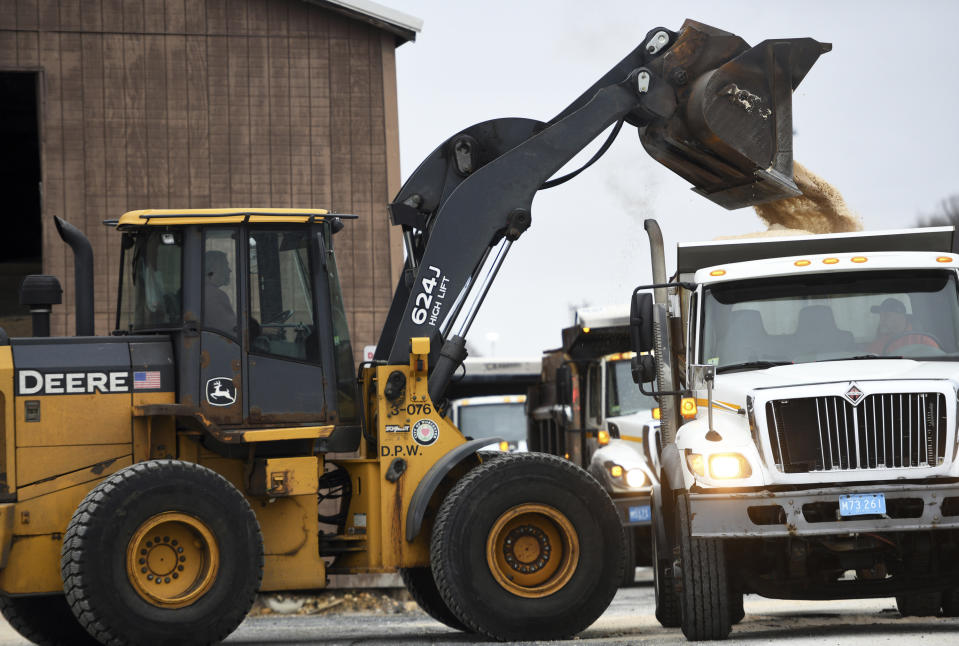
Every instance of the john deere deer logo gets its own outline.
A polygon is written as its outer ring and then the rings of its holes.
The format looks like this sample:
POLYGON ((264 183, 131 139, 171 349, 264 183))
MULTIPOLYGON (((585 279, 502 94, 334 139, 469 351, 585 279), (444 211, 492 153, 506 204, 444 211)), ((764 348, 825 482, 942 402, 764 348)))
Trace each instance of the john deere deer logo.
POLYGON ((208 380, 206 390, 206 396, 208 403, 214 406, 228 406, 232 404, 236 401, 236 390, 231 378, 215 378, 208 380))

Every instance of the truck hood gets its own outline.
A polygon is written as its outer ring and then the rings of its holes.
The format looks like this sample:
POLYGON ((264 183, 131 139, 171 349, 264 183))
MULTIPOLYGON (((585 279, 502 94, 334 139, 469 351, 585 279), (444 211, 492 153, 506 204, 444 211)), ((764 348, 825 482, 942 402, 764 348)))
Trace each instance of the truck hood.
POLYGON ((871 381, 896 380, 950 380, 956 388, 959 384, 959 361, 922 361, 906 359, 880 359, 818 362, 779 366, 760 370, 746 370, 716 375, 713 399, 738 406, 744 406, 746 395, 754 390, 848 381, 867 383, 871 381))

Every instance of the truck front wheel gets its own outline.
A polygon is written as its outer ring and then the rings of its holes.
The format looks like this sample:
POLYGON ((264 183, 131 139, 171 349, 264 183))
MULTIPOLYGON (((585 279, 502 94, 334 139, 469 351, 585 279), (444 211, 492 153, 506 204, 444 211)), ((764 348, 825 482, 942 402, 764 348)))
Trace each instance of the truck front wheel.
POLYGON ((623 577, 623 531, 618 515, 608 495, 589 474, 569 462, 550 455, 527 453, 512 455, 481 464, 461 479, 443 501, 432 532, 431 565, 436 584, 447 606, 465 626, 490 638, 509 641, 566 639, 587 628, 607 609, 623 577))
POLYGON ((658 527, 657 523, 664 523, 664 519, 659 517, 657 506, 653 504, 652 531, 652 562, 654 573, 655 618, 662 626, 668 628, 681 627, 681 603, 674 574, 673 562, 674 558, 671 546, 664 543, 666 534, 664 528, 658 527))
POLYGON ((897 608, 902 616, 931 617, 937 616, 943 599, 942 593, 938 592, 926 592, 922 593, 913 593, 896 596, 897 608))
POLYGON ((730 609, 729 590, 725 557, 722 541, 718 539, 692 537, 688 496, 680 493, 677 497, 676 515, 680 557, 679 562, 681 573, 681 600, 682 612, 681 627, 684 634, 690 641, 726 639, 730 633, 732 614, 730 609))
POLYGON ((259 525, 247 501, 235 487, 217 473, 200 465, 173 460, 153 460, 129 466, 100 483, 82 501, 69 524, 62 551, 61 568, 67 599, 80 623, 102 643, 120 645, 147 643, 158 646, 205 644, 222 640, 238 626, 251 607, 262 576, 264 556, 259 525))

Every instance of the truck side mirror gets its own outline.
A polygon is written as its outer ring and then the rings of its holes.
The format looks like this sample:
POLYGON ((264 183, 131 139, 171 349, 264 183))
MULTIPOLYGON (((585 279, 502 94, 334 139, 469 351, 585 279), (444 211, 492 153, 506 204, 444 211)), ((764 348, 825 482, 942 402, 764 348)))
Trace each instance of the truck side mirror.
POLYGON ((569 364, 564 363, 557 369, 556 373, 557 393, 558 403, 564 405, 568 405, 572 404, 572 394, 573 390, 572 377, 572 372, 569 364))
POLYGON ((632 349, 637 355, 650 352, 653 348, 653 305, 652 294, 645 292, 634 292, 631 303, 630 318, 630 338, 632 349))
POLYGON ((631 361, 631 370, 633 381, 638 384, 654 382, 656 378, 656 364, 655 359, 651 354, 635 355, 631 361))

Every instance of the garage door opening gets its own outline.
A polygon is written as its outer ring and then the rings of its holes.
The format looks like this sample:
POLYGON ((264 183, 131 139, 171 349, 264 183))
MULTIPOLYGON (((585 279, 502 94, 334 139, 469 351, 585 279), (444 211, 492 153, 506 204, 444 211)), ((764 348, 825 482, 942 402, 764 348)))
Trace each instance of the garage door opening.
POLYGON ((40 184, 41 180, 38 105, 38 72, 7 72, 0 72, 0 145, 0 187, 3 197, 3 206, 0 215, 3 226, 0 236, 0 324, 10 336, 29 336, 31 328, 29 309, 19 305, 19 286, 24 276, 42 272, 41 199, 40 184))

